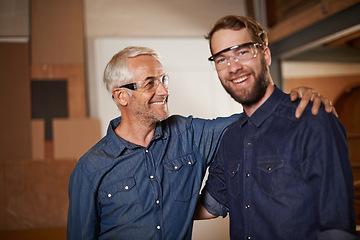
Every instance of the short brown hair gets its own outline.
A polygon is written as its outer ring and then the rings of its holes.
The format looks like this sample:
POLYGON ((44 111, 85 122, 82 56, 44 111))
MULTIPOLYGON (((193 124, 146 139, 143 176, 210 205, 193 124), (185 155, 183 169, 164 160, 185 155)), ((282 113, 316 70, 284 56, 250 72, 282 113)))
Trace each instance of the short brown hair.
POLYGON ((268 35, 264 28, 257 22, 253 19, 249 17, 236 15, 229 15, 221 18, 217 21, 210 31, 205 37, 205 39, 209 40, 210 50, 211 48, 211 40, 214 33, 219 30, 223 29, 240 30, 244 28, 248 29, 254 42, 262 44, 263 48, 268 46, 268 35))

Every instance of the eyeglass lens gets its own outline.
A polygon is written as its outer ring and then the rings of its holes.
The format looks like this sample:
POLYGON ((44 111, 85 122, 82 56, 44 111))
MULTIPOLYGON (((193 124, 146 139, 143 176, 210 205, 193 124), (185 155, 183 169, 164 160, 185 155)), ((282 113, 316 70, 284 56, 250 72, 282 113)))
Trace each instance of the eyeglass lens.
POLYGON ((231 49, 229 49, 229 51, 223 53, 218 56, 214 57, 213 61, 217 70, 222 70, 226 68, 226 67, 230 65, 230 58, 233 58, 235 62, 240 62, 249 60, 255 57, 256 57, 257 52, 256 45, 254 44, 247 44, 249 45, 236 46, 231 49))
POLYGON ((167 89, 168 87, 168 82, 169 78, 166 74, 160 77, 161 78, 155 77, 150 77, 145 80, 142 84, 139 84, 138 89, 142 88, 145 91, 152 91, 156 90, 160 83, 162 83, 167 89))

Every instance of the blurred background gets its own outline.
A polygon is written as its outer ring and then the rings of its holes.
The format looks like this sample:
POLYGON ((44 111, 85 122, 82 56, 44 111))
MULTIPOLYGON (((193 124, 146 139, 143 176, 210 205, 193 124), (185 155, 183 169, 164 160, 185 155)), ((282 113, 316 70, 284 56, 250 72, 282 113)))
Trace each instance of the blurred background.
MULTIPOLYGON (((332 101, 348 134, 350 158, 354 174, 355 206, 359 217, 360 138, 360 0, 166 0, 0 0, 0 227, 0 239, 66 239, 66 223, 68 203, 67 192, 69 177, 79 157, 105 134, 108 122, 120 114, 102 83, 102 74, 105 66, 112 56, 126 46, 137 45, 152 47, 159 51, 164 69, 170 76, 170 93, 169 106, 171 114, 193 115, 197 117, 210 118, 230 115, 243 109, 227 96, 207 59, 210 54, 207 41, 203 37, 210 29, 217 19, 225 15, 236 14, 251 16, 268 29, 272 56, 271 73, 276 84, 286 92, 297 86, 310 86, 332 101)), ((228 228, 228 218, 195 222, 193 239, 229 239, 228 228)))

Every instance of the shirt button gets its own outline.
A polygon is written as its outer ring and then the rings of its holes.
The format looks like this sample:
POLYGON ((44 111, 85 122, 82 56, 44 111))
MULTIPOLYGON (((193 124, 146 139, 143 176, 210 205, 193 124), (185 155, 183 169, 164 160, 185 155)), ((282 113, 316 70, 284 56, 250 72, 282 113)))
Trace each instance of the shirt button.
POLYGON ((247 240, 250 240, 251 238, 251 236, 249 236, 248 235, 247 240))
POLYGON ((161 202, 158 200, 156 200, 156 204, 159 204, 161 202))
POLYGON ((150 179, 153 179, 155 177, 152 175, 151 174, 150 179))
POLYGON ((250 205, 248 203, 245 207, 246 209, 250 208, 250 205))
POLYGON ((110 198, 111 196, 112 198, 112 194, 110 192, 107 196, 110 198))
POLYGON ((247 142, 246 144, 247 146, 251 146, 252 143, 251 142, 247 142))
POLYGON ((188 164, 191 165, 192 164, 189 160, 188 164))
POLYGON ((248 173, 247 172, 245 176, 248 177, 251 175, 248 173))
POLYGON ((130 188, 127 186, 125 186, 125 190, 128 190, 130 188))
POLYGON ((174 166, 174 169, 177 170, 179 168, 176 166, 174 166))
POLYGON ((148 150, 145 150, 146 153, 148 153, 148 150))
POLYGON ((156 228, 159 230, 160 230, 161 226, 160 228, 159 224, 156 228))
POLYGON ((268 171, 271 171, 272 169, 269 165, 267 168, 268 171))

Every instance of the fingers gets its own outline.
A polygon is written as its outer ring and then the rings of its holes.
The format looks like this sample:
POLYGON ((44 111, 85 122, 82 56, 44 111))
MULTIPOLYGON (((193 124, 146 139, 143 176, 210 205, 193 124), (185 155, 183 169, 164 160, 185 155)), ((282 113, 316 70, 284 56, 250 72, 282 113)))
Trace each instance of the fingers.
POLYGON ((296 90, 292 89, 290 93, 290 95, 291 101, 295 101, 302 96, 299 96, 299 94, 296 90))
POLYGON ((337 118, 338 116, 338 115, 335 108, 330 100, 326 99, 323 99, 322 102, 325 106, 325 108, 326 112, 330 113, 332 112, 337 118))
MULTIPOLYGON (((331 111, 334 115, 335 114, 336 117, 338 118, 339 117, 337 112, 334 106, 331 104, 331 111)), ((330 101, 330 103, 331 103, 331 102, 330 101)))
MULTIPOLYGON (((335 108, 332 104, 332 102, 328 99, 323 97, 319 94, 315 92, 311 95, 310 100, 311 101, 313 101, 313 105, 311 111, 313 115, 317 115, 321 106, 321 104, 324 104, 326 112, 335 114, 336 117, 338 117, 338 115, 335 108)), ((300 108, 299 106, 298 108, 300 108)), ((300 107, 300 104, 299 105, 300 107)))
POLYGON ((313 115, 317 115, 322 102, 322 96, 321 98, 320 94, 314 94, 311 96, 312 100, 310 101, 313 101, 313 105, 311 111, 313 115))
POLYGON ((292 89, 290 93, 290 94, 291 101, 295 101, 299 98, 302 98, 295 112, 295 118, 299 118, 310 101, 312 101, 313 105, 311 111, 313 115, 317 115, 321 106, 322 102, 325 106, 325 110, 330 113, 330 111, 334 113, 337 118, 339 116, 338 115, 334 107, 329 99, 323 97, 313 89, 312 88, 302 87, 297 87, 299 88, 292 89))
POLYGON ((302 114, 307 105, 308 105, 309 99, 302 98, 297 108, 296 107, 295 116, 296 118, 300 118, 300 117, 302 114))

